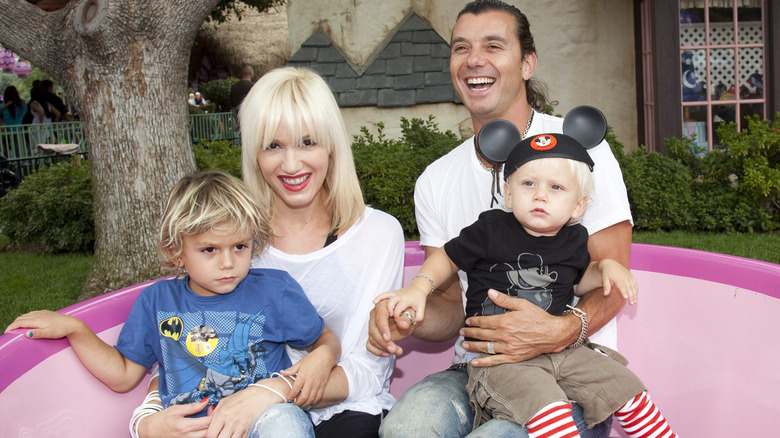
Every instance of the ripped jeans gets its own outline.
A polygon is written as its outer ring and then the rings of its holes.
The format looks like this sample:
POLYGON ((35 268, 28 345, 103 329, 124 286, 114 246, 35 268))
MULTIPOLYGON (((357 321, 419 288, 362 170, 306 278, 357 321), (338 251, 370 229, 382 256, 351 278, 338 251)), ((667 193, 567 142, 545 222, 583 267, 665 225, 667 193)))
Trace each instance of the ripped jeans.
POLYGON ((255 421, 249 431, 247 438, 274 437, 309 438, 315 437, 312 421, 307 413, 297 406, 291 403, 276 404, 266 409, 255 421))
MULTIPOLYGON (((448 437, 469 438, 488 437, 492 438, 511 437, 528 438, 526 429, 508 420, 491 419, 472 432, 474 417, 469 404, 469 399, 465 389, 468 378, 466 366, 456 369, 452 369, 433 374, 408 389, 385 418, 380 428, 380 438, 433 437, 448 437)), ((572 414, 577 428, 583 438, 605 438, 609 436, 611 418, 589 430, 584 420, 582 408, 574 404, 572 414)))

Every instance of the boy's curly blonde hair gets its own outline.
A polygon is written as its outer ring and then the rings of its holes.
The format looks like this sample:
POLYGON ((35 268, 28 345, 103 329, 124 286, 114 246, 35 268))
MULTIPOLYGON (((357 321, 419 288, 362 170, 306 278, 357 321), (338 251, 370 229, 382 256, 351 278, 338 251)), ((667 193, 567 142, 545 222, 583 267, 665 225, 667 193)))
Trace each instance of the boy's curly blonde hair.
POLYGON ((271 227, 244 183, 238 179, 220 171, 204 171, 191 174, 182 178, 173 188, 168 198, 161 222, 157 249, 164 269, 180 275, 176 262, 181 255, 183 237, 210 231, 227 234, 245 232, 252 236, 253 241, 252 254, 256 255, 269 244, 271 236, 271 227))

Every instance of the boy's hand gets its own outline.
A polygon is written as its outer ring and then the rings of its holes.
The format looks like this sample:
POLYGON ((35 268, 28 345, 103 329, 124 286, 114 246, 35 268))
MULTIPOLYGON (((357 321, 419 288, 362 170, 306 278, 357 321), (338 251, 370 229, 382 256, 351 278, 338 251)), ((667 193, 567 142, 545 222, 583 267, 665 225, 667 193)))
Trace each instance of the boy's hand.
POLYGON ((64 338, 87 327, 81 321, 73 317, 56 312, 45 310, 31 312, 17 317, 5 330, 5 334, 12 330, 24 328, 29 329, 26 333, 26 337, 37 339, 53 339, 64 338))
POLYGON ((601 272, 604 295, 608 296, 613 288, 617 288, 623 297, 627 299, 630 305, 636 305, 638 293, 638 285, 636 280, 629 270, 614 260, 609 259, 605 259, 598 262, 599 268, 601 272))
MULTIPOLYGON (((295 377, 292 387, 288 396, 288 400, 300 407, 305 408, 312 405, 316 405, 322 398, 334 364, 329 352, 325 352, 323 348, 317 348, 306 355, 288 369, 281 371, 282 375, 295 377)), ((287 377, 288 382, 293 377, 287 377)))

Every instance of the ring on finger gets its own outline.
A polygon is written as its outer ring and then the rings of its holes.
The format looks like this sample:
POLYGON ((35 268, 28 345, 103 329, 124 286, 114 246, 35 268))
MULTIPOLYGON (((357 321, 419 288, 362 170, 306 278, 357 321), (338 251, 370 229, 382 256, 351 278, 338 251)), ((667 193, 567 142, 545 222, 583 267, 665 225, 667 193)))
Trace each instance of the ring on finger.
POLYGON ((495 344, 491 341, 487 342, 487 353, 490 354, 495 354, 494 345, 495 344))
POLYGON ((415 318, 409 310, 408 310, 403 313, 403 314, 409 317, 411 325, 412 323, 412 326, 415 322, 415 318))

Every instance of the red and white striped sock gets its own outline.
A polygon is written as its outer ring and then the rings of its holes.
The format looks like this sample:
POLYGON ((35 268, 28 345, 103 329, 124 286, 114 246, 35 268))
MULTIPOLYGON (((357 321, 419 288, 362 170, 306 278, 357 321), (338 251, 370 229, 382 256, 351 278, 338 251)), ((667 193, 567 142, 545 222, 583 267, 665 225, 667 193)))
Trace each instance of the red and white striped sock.
POLYGON ((530 438, 576 438, 580 437, 571 414, 572 406, 566 402, 558 401, 545 406, 531 418, 527 425, 527 431, 530 438))
POLYGON ((627 435, 632 438, 677 438, 677 435, 673 433, 666 420, 648 396, 646 390, 628 402, 614 414, 620 423, 627 435))

